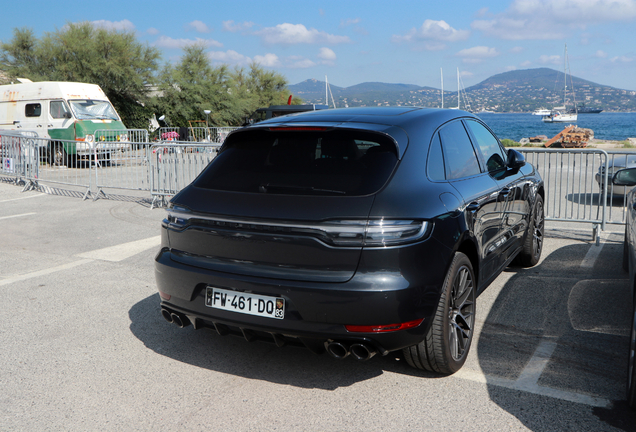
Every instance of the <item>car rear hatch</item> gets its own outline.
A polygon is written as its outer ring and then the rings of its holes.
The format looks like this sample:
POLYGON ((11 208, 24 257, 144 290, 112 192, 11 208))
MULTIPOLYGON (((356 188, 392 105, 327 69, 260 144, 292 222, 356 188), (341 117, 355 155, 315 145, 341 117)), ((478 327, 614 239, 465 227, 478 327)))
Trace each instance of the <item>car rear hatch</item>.
POLYGON ((164 225, 167 229, 172 259, 185 264, 227 273, 299 281, 345 282, 355 274, 363 246, 379 239, 378 228, 382 221, 368 221, 375 194, 382 188, 398 165, 398 143, 386 133, 348 128, 303 126, 299 127, 254 127, 233 133, 226 141, 218 156, 195 181, 172 200, 164 225))

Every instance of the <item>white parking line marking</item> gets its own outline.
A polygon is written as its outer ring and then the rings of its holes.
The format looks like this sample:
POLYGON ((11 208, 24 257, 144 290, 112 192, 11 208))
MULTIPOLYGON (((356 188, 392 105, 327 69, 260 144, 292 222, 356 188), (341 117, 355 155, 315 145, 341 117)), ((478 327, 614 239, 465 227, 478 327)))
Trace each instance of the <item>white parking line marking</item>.
POLYGON ((27 199, 46 196, 46 194, 38 194, 36 195, 24 196, 24 197, 9 199, 4 200, 0 200, 0 203, 13 201, 27 199))
POLYGON ((0 217, 0 220, 2 220, 14 218, 33 215, 37 214, 34 212, 30 212, 32 213, 28 213, 15 215, 0 217))
POLYGON ((593 244, 588 251, 585 257, 582 261, 580 265, 581 268, 593 268, 595 262, 602 250, 605 243, 603 237, 599 233, 599 238, 600 242, 598 246, 593 244))
POLYGON ((551 338, 545 338, 538 346, 533 356, 519 376, 517 380, 512 380, 500 377, 487 375, 477 371, 465 369, 461 369, 452 376, 485 384, 521 391, 528 393, 555 398, 561 400, 583 404, 596 407, 608 407, 612 405, 609 400, 572 392, 539 386, 538 381, 557 345, 551 338))
POLYGON ((545 339, 541 341, 534 354, 516 381, 519 388, 524 389, 524 388, 531 389, 537 386, 538 381, 553 353, 557 346, 556 342, 548 339, 545 339))
POLYGON ((0 286, 8 285, 13 283, 18 282, 37 277, 43 276, 60 271, 66 270, 82 265, 92 262, 92 260, 88 259, 82 259, 84 260, 77 261, 70 263, 42 270, 37 271, 0 280, 0 286))
POLYGON ((75 255, 76 257, 90 259, 117 262, 124 260, 146 250, 160 246, 161 236, 157 236, 149 238, 126 243, 75 255))

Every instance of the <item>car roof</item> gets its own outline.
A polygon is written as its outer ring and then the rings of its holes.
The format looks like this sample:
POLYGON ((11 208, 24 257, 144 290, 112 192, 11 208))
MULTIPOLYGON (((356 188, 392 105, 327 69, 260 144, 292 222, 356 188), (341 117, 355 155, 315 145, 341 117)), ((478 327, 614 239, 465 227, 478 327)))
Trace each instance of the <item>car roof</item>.
MULTIPOLYGON (((244 130, 254 130, 281 127, 295 127, 312 126, 359 129, 384 133, 390 135, 396 142, 398 149, 398 157, 401 159, 408 146, 409 140, 416 135, 425 142, 429 142, 434 131, 441 125, 453 119, 470 117, 471 118, 478 118, 469 112, 453 109, 426 108, 418 107, 356 107, 350 108, 327 109, 323 110, 297 113, 266 120, 241 129, 244 130)), ((241 133, 240 129, 234 133, 241 133)))
POLYGON ((435 124, 442 124, 449 120, 460 117, 474 117, 474 115, 465 111, 434 108, 412 107, 355 107, 353 108, 346 108, 330 109, 298 113, 263 121, 253 127, 259 127, 295 123, 328 123, 332 124, 347 123, 371 123, 404 127, 414 121, 420 122, 425 121, 435 124))

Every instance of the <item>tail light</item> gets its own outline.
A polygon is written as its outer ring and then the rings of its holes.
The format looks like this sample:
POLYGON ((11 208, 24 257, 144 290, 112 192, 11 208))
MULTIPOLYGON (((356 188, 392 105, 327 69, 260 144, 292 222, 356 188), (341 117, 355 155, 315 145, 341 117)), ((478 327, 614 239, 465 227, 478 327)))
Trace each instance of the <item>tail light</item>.
POLYGON ((311 223, 306 223, 267 221, 251 221, 207 216, 194 214, 188 209, 170 204, 167 210, 168 214, 164 222, 172 229, 181 230, 193 224, 220 229, 242 232, 313 237, 329 245, 339 247, 386 247, 409 243, 421 240, 430 232, 431 226, 428 222, 420 220, 381 219, 363 220, 340 220, 311 223))

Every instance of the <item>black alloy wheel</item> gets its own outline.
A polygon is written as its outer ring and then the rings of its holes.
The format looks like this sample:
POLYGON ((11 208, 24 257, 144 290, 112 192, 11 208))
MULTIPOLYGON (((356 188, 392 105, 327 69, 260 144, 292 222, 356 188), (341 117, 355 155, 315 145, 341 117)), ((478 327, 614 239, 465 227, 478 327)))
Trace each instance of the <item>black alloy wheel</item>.
POLYGON ((518 256, 516 262, 522 266, 527 267, 531 267, 537 264, 540 259, 542 251, 544 239, 544 229, 545 221, 543 199, 540 195, 536 194, 535 203, 531 218, 526 235, 522 250, 518 256))
POLYGON ((467 357, 473 336, 475 321, 476 293, 475 278, 472 264, 465 254, 457 251, 446 277, 434 320, 424 341, 408 348, 404 349, 405 358, 411 366, 447 375, 454 373, 462 367, 467 357))
POLYGON ((636 299, 633 300, 632 323, 630 333, 630 340, 629 351, 628 366, 627 389, 627 400, 630 407, 636 411, 636 364, 635 366, 636 358, 636 299))

